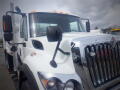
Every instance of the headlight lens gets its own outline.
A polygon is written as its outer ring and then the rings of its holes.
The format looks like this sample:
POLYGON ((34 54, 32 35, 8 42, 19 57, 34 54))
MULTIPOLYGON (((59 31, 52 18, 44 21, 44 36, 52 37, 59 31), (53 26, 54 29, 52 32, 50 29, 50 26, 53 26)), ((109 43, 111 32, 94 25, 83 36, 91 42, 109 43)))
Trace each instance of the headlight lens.
POLYGON ((62 90, 62 83, 58 78, 54 77, 50 78, 46 78, 42 75, 39 73, 38 74, 40 78, 40 82, 41 81, 45 89, 46 90, 62 90))
POLYGON ((74 90, 74 83, 72 81, 68 81, 65 85, 64 90, 74 90))
POLYGON ((50 81, 52 80, 48 81, 48 83, 47 83, 49 87, 54 87, 56 83, 55 81, 50 81))
POLYGON ((45 88, 45 90, 80 90, 81 87, 80 86, 79 82, 76 81, 77 81, 72 79, 67 81, 66 83, 63 83, 61 80, 55 77, 53 75, 48 75, 48 74, 45 75, 45 74, 43 74, 38 72, 38 73, 40 80, 44 88, 45 88), (50 76, 49 78, 45 76, 47 75, 50 76), (52 77, 51 77, 52 76, 52 77))
POLYGON ((81 86, 80 86, 79 82, 78 82, 75 80, 68 80, 65 85, 63 90, 81 90, 81 86))
POLYGON ((56 82, 51 80, 43 79, 41 79, 41 81, 44 87, 50 88, 55 86, 56 82))

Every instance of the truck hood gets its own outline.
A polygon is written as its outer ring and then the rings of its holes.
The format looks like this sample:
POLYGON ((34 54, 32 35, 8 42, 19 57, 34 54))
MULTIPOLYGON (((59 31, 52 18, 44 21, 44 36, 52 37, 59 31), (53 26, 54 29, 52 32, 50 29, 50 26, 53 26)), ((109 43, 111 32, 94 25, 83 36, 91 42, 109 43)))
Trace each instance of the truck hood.
MULTIPOLYGON (((92 37, 104 35, 106 34, 98 33, 94 33, 80 32, 76 32, 74 33, 64 33, 63 36, 60 46, 60 48, 66 52, 71 52, 71 42, 75 41, 76 40, 80 41, 78 39, 87 37, 91 38, 92 37)), ((45 36, 41 37, 32 38, 32 40, 36 40, 40 41, 43 45, 44 49, 44 51, 50 55, 51 56, 53 56, 57 43, 58 42, 48 42, 47 37, 45 36)), ((57 56, 59 56, 59 58, 63 59, 63 55, 63 54, 59 52, 58 51, 57 56)), ((59 60, 56 60, 56 62, 59 62, 59 60)), ((63 61, 65 60, 61 60, 63 61)))
POLYGON ((58 66, 57 68, 53 68, 50 64, 50 62, 52 59, 57 43, 58 42, 48 42, 47 37, 45 36, 33 38, 30 39, 33 40, 37 40, 41 42, 43 44, 44 50, 38 50, 31 48, 30 50, 26 50, 28 51, 28 55, 31 51, 34 51, 38 53, 40 53, 35 57, 33 57, 29 56, 25 58, 29 61, 26 62, 30 64, 29 65, 31 64, 32 67, 36 67, 36 71, 37 70, 45 72, 61 73, 68 74, 74 74, 75 72, 75 70, 72 57, 71 48, 71 42, 72 42, 77 39, 87 37, 92 37, 100 35, 103 35, 99 33, 98 34, 92 33, 84 33, 86 32, 82 33, 84 32, 78 33, 78 32, 76 33, 65 33, 63 34, 63 38, 60 45, 60 48, 66 52, 70 52, 70 55, 65 55, 62 53, 58 51, 58 52, 56 56, 55 60, 58 66), (35 60, 30 61, 29 58, 33 58, 35 60))

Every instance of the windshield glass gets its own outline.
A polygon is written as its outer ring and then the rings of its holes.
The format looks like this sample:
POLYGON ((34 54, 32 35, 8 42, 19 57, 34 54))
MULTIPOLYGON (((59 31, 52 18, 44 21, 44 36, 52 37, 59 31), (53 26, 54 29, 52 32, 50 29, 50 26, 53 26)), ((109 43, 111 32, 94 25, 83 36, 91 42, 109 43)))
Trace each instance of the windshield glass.
POLYGON ((29 19, 30 25, 29 23, 30 27, 30 35, 31 37, 35 36, 36 37, 45 36, 46 34, 47 27, 52 26, 58 26, 62 28, 63 32, 63 33, 68 32, 85 32, 85 30, 82 25, 79 19, 80 18, 75 16, 62 14, 50 13, 30 13, 29 15, 29 19))

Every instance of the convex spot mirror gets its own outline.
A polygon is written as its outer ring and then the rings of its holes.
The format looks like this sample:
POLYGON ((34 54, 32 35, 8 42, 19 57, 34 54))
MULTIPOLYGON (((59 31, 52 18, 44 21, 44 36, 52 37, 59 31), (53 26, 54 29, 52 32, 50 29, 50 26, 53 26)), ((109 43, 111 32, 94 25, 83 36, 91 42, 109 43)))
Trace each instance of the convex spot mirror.
POLYGON ((47 27, 47 33, 46 31, 47 35, 47 38, 49 42, 61 41, 62 39, 62 29, 60 27, 56 26, 51 26, 47 27))

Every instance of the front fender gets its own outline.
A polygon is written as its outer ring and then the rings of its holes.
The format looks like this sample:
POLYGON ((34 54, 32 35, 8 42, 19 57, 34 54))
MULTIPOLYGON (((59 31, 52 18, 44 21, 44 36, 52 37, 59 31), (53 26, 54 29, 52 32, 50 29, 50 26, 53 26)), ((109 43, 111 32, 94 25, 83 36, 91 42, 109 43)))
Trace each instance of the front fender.
MULTIPOLYGON (((32 90, 39 90, 39 88, 35 78, 32 72, 28 66, 29 65, 24 64, 19 67, 20 72, 20 76, 21 78, 23 74, 22 74, 23 72, 26 78, 27 78, 28 82, 30 85, 32 90)), ((20 79, 19 83, 21 87, 22 80, 20 79)))

